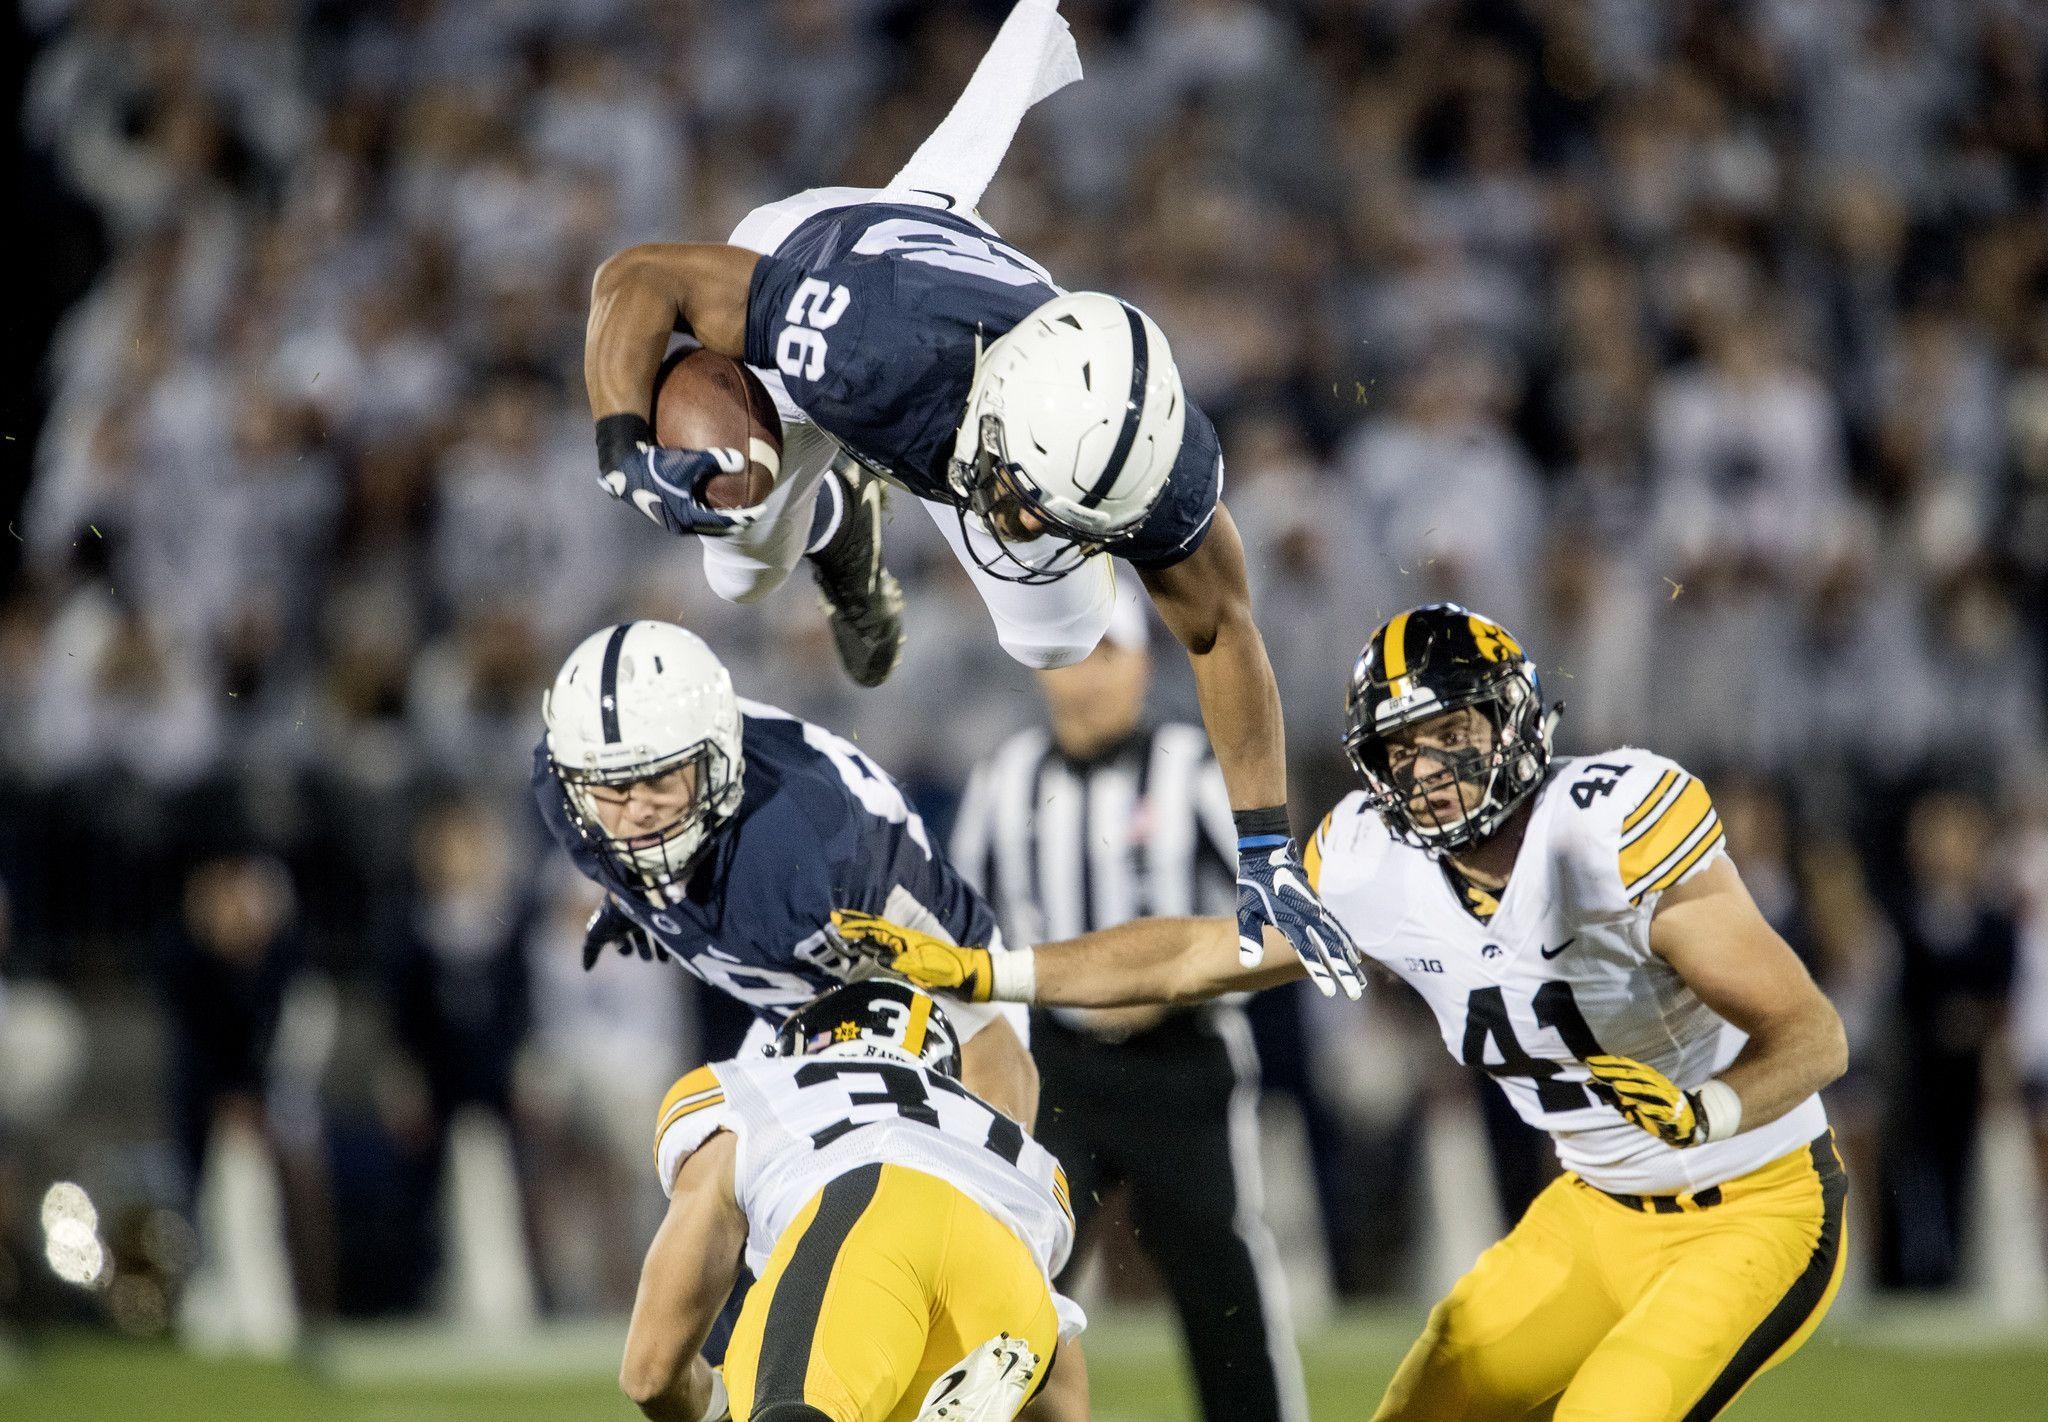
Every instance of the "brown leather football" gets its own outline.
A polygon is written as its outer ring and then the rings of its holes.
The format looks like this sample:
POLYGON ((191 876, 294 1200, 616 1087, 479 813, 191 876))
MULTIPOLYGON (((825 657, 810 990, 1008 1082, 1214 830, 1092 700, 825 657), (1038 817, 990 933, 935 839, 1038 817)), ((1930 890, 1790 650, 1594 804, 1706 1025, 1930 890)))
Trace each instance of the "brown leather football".
POLYGON ((716 510, 756 506, 769 496, 779 472, 782 438, 779 416, 765 387, 742 363, 708 350, 698 349, 670 357, 657 379, 652 422, 660 445, 673 448, 704 449, 724 447, 740 450, 748 460, 745 472, 715 475, 704 487, 704 500, 716 510))

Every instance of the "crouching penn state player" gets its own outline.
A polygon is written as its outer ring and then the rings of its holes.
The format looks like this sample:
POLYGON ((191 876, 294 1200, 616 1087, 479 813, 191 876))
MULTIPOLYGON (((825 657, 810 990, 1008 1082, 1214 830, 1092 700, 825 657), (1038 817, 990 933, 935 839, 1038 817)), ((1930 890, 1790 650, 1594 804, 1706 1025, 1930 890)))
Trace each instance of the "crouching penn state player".
POLYGON ((964 1089, 949 1015, 923 992, 903 983, 874 980, 831 989, 784 1021, 769 1054, 699 1067, 675 1082, 658 1115, 654 1162, 671 1206, 644 1262, 620 1382, 651 1419, 708 1422, 730 1417, 777 1422, 1008 1422, 1027 1402, 1044 1422, 1084 1422, 1088 1392, 1077 1340, 1086 1318, 1049 1283, 1071 1249, 1073 1226, 1066 1182, 1056 1160, 1011 1118, 964 1089), (744 1260, 758 1280, 741 1311, 720 1375, 698 1351, 744 1260))
MULTIPOLYGON (((589 968, 606 949, 674 960, 708 985, 747 1005, 756 1017, 746 1047, 760 1050, 790 1013, 822 991, 871 968, 838 944, 829 916, 847 902, 907 920, 934 935, 978 943, 995 941, 997 923, 987 905, 944 858, 892 779, 846 739, 769 706, 737 698, 728 671, 699 637, 673 624, 638 620, 595 632, 570 654, 544 701, 545 734, 534 752, 533 788, 543 819, 580 870, 608 893, 587 929, 583 960, 589 968)), ((967 1082, 985 1098, 1027 1125, 1035 1118, 1038 1086, 1024 1008, 963 1008, 954 1014, 967 1082)))
MULTIPOLYGON (((1819 1323, 1840 1284, 1845 1177, 1817 1092, 1845 1069, 1846 1047, 1839 1018, 1744 889, 1704 784, 1669 760, 1639 748, 1554 760, 1535 667, 1503 627, 1452 604, 1402 612, 1373 634, 1349 683, 1347 750, 1364 783, 1325 818, 1305 854, 1305 869, 1365 950, 1423 996, 1454 1056, 1491 1074, 1526 1121, 1550 1133, 1565 1171, 1436 1307, 1375 1414, 1383 1420, 1555 1418, 1562 1422, 1697 1422, 1717 1416, 1758 1373, 1792 1353, 1819 1323)), ((1293 964, 1242 971, 1226 924, 1191 919, 1144 921, 1050 947, 989 955, 846 914, 846 931, 873 941, 896 972, 975 997, 1087 1006, 1192 999, 1290 978, 1293 964)))
POLYGON ((1118 594, 1113 559, 1129 561, 1190 661, 1203 717, 1237 819, 1240 951, 1258 962, 1267 923, 1277 928, 1325 995, 1359 996, 1356 952, 1303 879, 1289 826, 1283 717, 1277 684, 1253 613, 1241 540, 1221 499, 1224 466, 1214 425, 1186 395, 1164 332, 1139 309, 1103 293, 1063 293, 1043 267, 1003 241, 973 210, 1025 106, 1080 73, 1052 0, 1019 0, 952 115, 885 189, 816 188, 754 211, 726 244, 647 244, 616 253, 595 274, 584 365, 603 488, 677 534, 702 534, 706 574, 719 596, 745 602, 775 588, 810 547, 844 663, 864 686, 882 681, 898 657, 900 592, 881 564, 877 477, 892 482, 925 505, 975 586, 1006 652, 1035 669, 1076 664, 1102 639, 1118 594), (751 367, 775 397, 786 435, 778 485, 761 506, 740 512, 711 509, 696 493, 734 452, 657 448, 649 416, 658 369, 675 330, 751 367))

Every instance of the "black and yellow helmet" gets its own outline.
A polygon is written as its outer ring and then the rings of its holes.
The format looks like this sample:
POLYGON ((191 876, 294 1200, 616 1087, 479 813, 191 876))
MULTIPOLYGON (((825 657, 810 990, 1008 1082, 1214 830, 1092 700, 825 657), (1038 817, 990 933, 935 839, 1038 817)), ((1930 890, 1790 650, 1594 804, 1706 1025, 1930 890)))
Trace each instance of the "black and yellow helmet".
POLYGON ((778 1056, 811 1056, 848 1047, 862 1055, 893 1055, 912 1058, 942 1075, 958 1080, 961 1074, 960 1044, 953 1028, 935 998, 909 983, 893 979, 873 978, 832 988, 798 1009, 781 1025, 770 1054, 778 1056))
POLYGON ((1543 707, 1538 672, 1517 641, 1502 625, 1454 603, 1435 603, 1399 613, 1375 631, 1356 661, 1347 692, 1346 751, 1365 785, 1370 804, 1397 838, 1437 854, 1491 835, 1540 784, 1551 757, 1550 720, 1543 707), (1466 706, 1481 710, 1493 728, 1492 747, 1448 752, 1445 768, 1421 783, 1393 771, 1385 739, 1389 732, 1466 706), (1438 819, 1425 797, 1447 777, 1482 787, 1478 805, 1454 820, 1438 819))

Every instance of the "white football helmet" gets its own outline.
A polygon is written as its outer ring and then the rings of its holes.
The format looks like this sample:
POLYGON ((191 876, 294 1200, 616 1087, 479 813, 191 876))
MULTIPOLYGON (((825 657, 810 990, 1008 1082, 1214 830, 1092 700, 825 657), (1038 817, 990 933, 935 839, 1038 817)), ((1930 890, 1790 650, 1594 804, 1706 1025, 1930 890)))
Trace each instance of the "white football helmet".
POLYGON ((949 485, 959 500, 963 525, 971 514, 1002 549, 994 558, 974 553, 984 570, 1012 581, 1044 582, 1066 575, 1105 544, 1139 526, 1163 492, 1180 450, 1186 420, 1182 383, 1165 335, 1145 313, 1109 295, 1084 292, 1063 295, 1036 308, 982 352, 949 468, 949 485))
POLYGON ((700 638, 677 625, 638 620, 604 629, 585 639, 569 656, 543 701, 547 754, 565 795, 573 824, 594 853, 627 882, 655 892, 679 886, 712 838, 740 805, 744 767, 740 710, 727 669, 700 638), (695 767, 688 804, 675 819, 653 830, 623 838, 606 832, 591 792, 594 786, 618 787, 657 777, 683 766, 695 767))

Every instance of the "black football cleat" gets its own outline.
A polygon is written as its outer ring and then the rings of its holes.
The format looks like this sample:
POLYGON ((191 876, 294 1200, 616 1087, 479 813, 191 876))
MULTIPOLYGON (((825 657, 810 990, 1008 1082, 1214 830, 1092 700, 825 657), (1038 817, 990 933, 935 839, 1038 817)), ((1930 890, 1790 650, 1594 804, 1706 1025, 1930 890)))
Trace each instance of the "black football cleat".
POLYGON ((903 594, 899 581, 883 564, 881 546, 882 480, 842 453, 826 476, 839 481, 843 510, 839 526, 824 548, 809 556, 843 668, 856 684, 866 688, 882 685, 900 661, 904 638, 902 622, 903 594))

